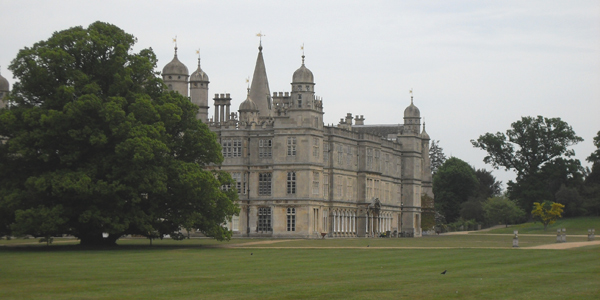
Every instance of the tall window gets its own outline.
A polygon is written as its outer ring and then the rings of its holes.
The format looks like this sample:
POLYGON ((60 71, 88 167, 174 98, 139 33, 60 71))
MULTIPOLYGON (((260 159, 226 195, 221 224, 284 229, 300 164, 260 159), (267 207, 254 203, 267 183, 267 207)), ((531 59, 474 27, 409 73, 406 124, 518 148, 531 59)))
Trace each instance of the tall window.
POLYGON ((342 178, 341 176, 337 176, 336 181, 337 181, 336 183, 337 197, 340 198, 342 197, 342 178))
POLYGON ((290 156, 295 156, 296 154, 296 137, 288 137, 287 140, 287 155, 290 156))
POLYGON ((326 200, 329 196, 329 178, 328 174, 324 174, 323 181, 323 188, 324 198, 326 198, 326 200))
POLYGON ((380 150, 375 150, 375 171, 379 172, 381 171, 380 156, 381 154, 380 150))
POLYGON ((271 195, 271 183, 272 173, 259 173, 259 195, 271 195))
POLYGON ((323 215, 323 231, 327 232, 328 230, 328 210, 323 210, 322 217, 323 215))
POLYGON ((319 148, 320 144, 320 140, 318 138, 314 137, 313 140, 313 157, 317 157, 318 159, 320 150, 319 148))
POLYGON ((376 198, 380 198, 380 180, 374 180, 374 197, 376 198))
POLYGON ((373 197, 373 179, 367 179, 366 189, 367 199, 367 200, 371 200, 373 197))
POLYGON ((366 165, 367 169, 372 169, 373 163, 373 149, 369 148, 367 148, 367 156, 366 165))
POLYGON ((324 142, 323 145, 323 162, 326 163, 329 161, 329 144, 324 142))
POLYGON ((224 139, 226 140, 222 140, 222 152, 224 157, 241 157, 242 149, 242 143, 240 139, 224 139))
POLYGON ((258 224, 257 231, 262 232, 272 231, 271 222, 271 208, 269 207, 259 207, 258 210, 258 224))
POLYGON ((388 173, 389 158, 389 154, 385 154, 385 160, 384 169, 384 173, 388 173))
POLYGON ((341 145, 337 145, 338 159, 338 165, 343 165, 343 146, 341 145))
POLYGON ((296 194, 296 173, 292 171, 287 173, 287 194, 296 194))
POLYGON ((320 173, 318 172, 313 172, 313 195, 319 195, 320 191, 319 183, 320 181, 320 173))
POLYGON ((236 188, 238 193, 243 193, 242 186, 242 174, 239 172, 235 172, 231 173, 232 178, 236 181, 236 188))
POLYGON ((295 208, 287 208, 287 230, 288 232, 293 231, 295 231, 296 225, 296 212, 295 208))
POLYGON ((259 142, 259 158, 271 158, 272 156, 272 140, 270 139, 260 139, 259 142))
POLYGON ((234 231, 239 231, 239 216, 234 215, 233 217, 232 215, 232 226, 231 230, 234 231))
POLYGON ((346 190, 346 198, 349 199, 353 199, 353 193, 354 187, 352 183, 353 183, 353 179, 352 178, 348 178, 346 190))
POLYGON ((302 106, 302 94, 298 94, 298 101, 297 99, 298 103, 298 107, 301 108, 302 106))
POLYGON ((348 146, 346 150, 347 150, 346 153, 347 166, 350 167, 352 163, 352 147, 348 146))

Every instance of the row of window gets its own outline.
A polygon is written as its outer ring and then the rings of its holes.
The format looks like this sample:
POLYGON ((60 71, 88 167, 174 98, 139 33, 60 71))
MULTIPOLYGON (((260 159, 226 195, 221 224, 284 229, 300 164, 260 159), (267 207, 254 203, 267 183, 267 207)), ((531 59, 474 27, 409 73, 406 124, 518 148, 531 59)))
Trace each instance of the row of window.
MULTIPOLYGON (((367 178, 366 183, 366 195, 367 199, 379 198, 385 201, 391 200, 395 189, 399 198, 400 190, 400 185, 387 182, 382 183, 379 179, 367 178)), ((347 178, 343 176, 337 176, 336 183, 336 194, 338 198, 356 198, 356 178, 347 178)), ((272 172, 258 173, 259 178, 258 193, 262 196, 270 196, 272 192, 272 172)), ((245 194, 246 190, 247 174, 239 172, 234 172, 230 174, 236 182, 236 188, 238 193, 245 194)), ((287 172, 286 183, 286 193, 292 195, 297 193, 297 175, 295 171, 287 172)), ((320 172, 314 171, 312 179, 312 195, 321 195, 320 187, 321 177, 320 172)), ((327 196, 329 189, 329 176, 323 176, 323 195, 327 196)))
MULTIPOLYGON (((272 231, 272 211, 270 207, 258 207, 258 221, 257 232, 267 232, 272 231)), ((286 215, 286 229, 289 233, 295 231, 296 227, 296 208, 287 208, 286 215)))
MULTIPOLYGON (((223 139, 222 142, 222 153, 225 158, 242 157, 242 144, 241 139, 223 139)), ((272 158, 272 139, 260 139, 258 152, 259 154, 259 158, 272 158)), ((287 137, 287 156, 295 156, 297 148, 297 141, 296 137, 287 137)), ((315 138, 314 142, 316 145, 316 150, 313 150, 313 155, 318 157, 318 151, 319 147, 318 144, 319 140, 315 138)))
MULTIPOLYGON (((392 172, 399 173, 400 169, 400 158, 396 157, 396 167, 394 171, 393 167, 393 160, 390 159, 390 154, 385 154, 383 159, 381 159, 381 151, 371 148, 367 148, 366 155, 366 168, 374 171, 388 173, 392 172)), ((240 139, 224 139, 222 142, 222 152, 224 157, 229 158, 242 157, 242 143, 240 139)), ((338 159, 338 165, 343 165, 352 166, 353 159, 356 154, 356 149, 349 146, 337 145, 338 159)), ((259 139, 259 158, 272 158, 272 139, 259 139)), ((296 137, 287 137, 287 156, 296 156, 297 150, 297 141, 296 137)), ((318 158, 320 150, 320 138, 313 137, 313 147, 312 156, 318 158)), ((326 143, 323 148, 323 162, 327 163, 329 159, 329 144, 326 143)), ((354 165, 357 165, 357 161, 354 159, 354 165)))

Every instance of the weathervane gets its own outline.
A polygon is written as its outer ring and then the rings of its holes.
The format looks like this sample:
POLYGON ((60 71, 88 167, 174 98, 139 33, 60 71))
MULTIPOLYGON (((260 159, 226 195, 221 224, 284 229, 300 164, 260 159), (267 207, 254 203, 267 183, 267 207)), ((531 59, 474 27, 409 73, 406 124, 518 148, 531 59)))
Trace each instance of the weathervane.
POLYGON ((304 42, 301 47, 302 53, 302 65, 304 65, 305 56, 304 53, 304 42))
POLYGON ((198 67, 200 67, 200 49, 199 47, 196 51, 196 53, 198 56, 198 67))
POLYGON ((260 40, 259 41, 259 50, 262 50, 262 37, 267 35, 263 34, 262 35, 262 31, 256 34, 256 36, 258 36, 260 40))
POLYGON ((175 55, 177 55, 177 36, 175 36, 172 40, 175 45, 175 55))
POLYGON ((409 91, 409 92, 411 96, 411 105, 413 102, 413 90, 412 87, 409 91))

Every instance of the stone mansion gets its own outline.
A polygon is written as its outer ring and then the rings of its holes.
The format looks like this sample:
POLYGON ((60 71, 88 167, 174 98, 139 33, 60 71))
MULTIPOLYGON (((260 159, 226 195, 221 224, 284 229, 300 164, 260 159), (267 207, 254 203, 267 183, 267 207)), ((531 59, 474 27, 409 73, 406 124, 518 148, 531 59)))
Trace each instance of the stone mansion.
POLYGON ((162 74, 165 85, 187 97, 199 107, 198 117, 218 136, 224 158, 222 165, 216 167, 229 172, 237 182, 241 212, 227 224, 236 237, 286 237, 319 238, 324 234, 330 237, 363 237, 376 236, 384 232, 405 232, 412 236, 421 236, 421 196, 427 194, 433 198, 429 154, 429 137, 420 121, 420 111, 412 102, 404 111, 404 124, 376 125, 365 125, 363 116, 346 115, 337 126, 325 126, 323 122, 324 101, 315 95, 315 83, 313 74, 306 66, 302 55, 302 64, 292 75, 291 90, 287 92, 270 92, 261 45, 259 50, 251 84, 246 99, 240 103, 237 113, 231 111, 231 94, 215 94, 213 99, 214 115, 209 119, 209 78, 199 65, 190 76, 186 66, 178 60, 176 47, 174 58, 164 67, 162 74))

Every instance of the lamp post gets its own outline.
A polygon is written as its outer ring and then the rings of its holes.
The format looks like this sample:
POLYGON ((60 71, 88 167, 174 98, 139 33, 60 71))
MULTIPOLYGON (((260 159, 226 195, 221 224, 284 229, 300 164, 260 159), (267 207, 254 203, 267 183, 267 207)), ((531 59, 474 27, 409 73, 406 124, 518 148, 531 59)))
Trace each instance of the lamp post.
POLYGON ((400 220, 401 224, 400 229, 400 233, 403 237, 404 236, 403 229, 403 204, 401 201, 401 209, 400 220))

